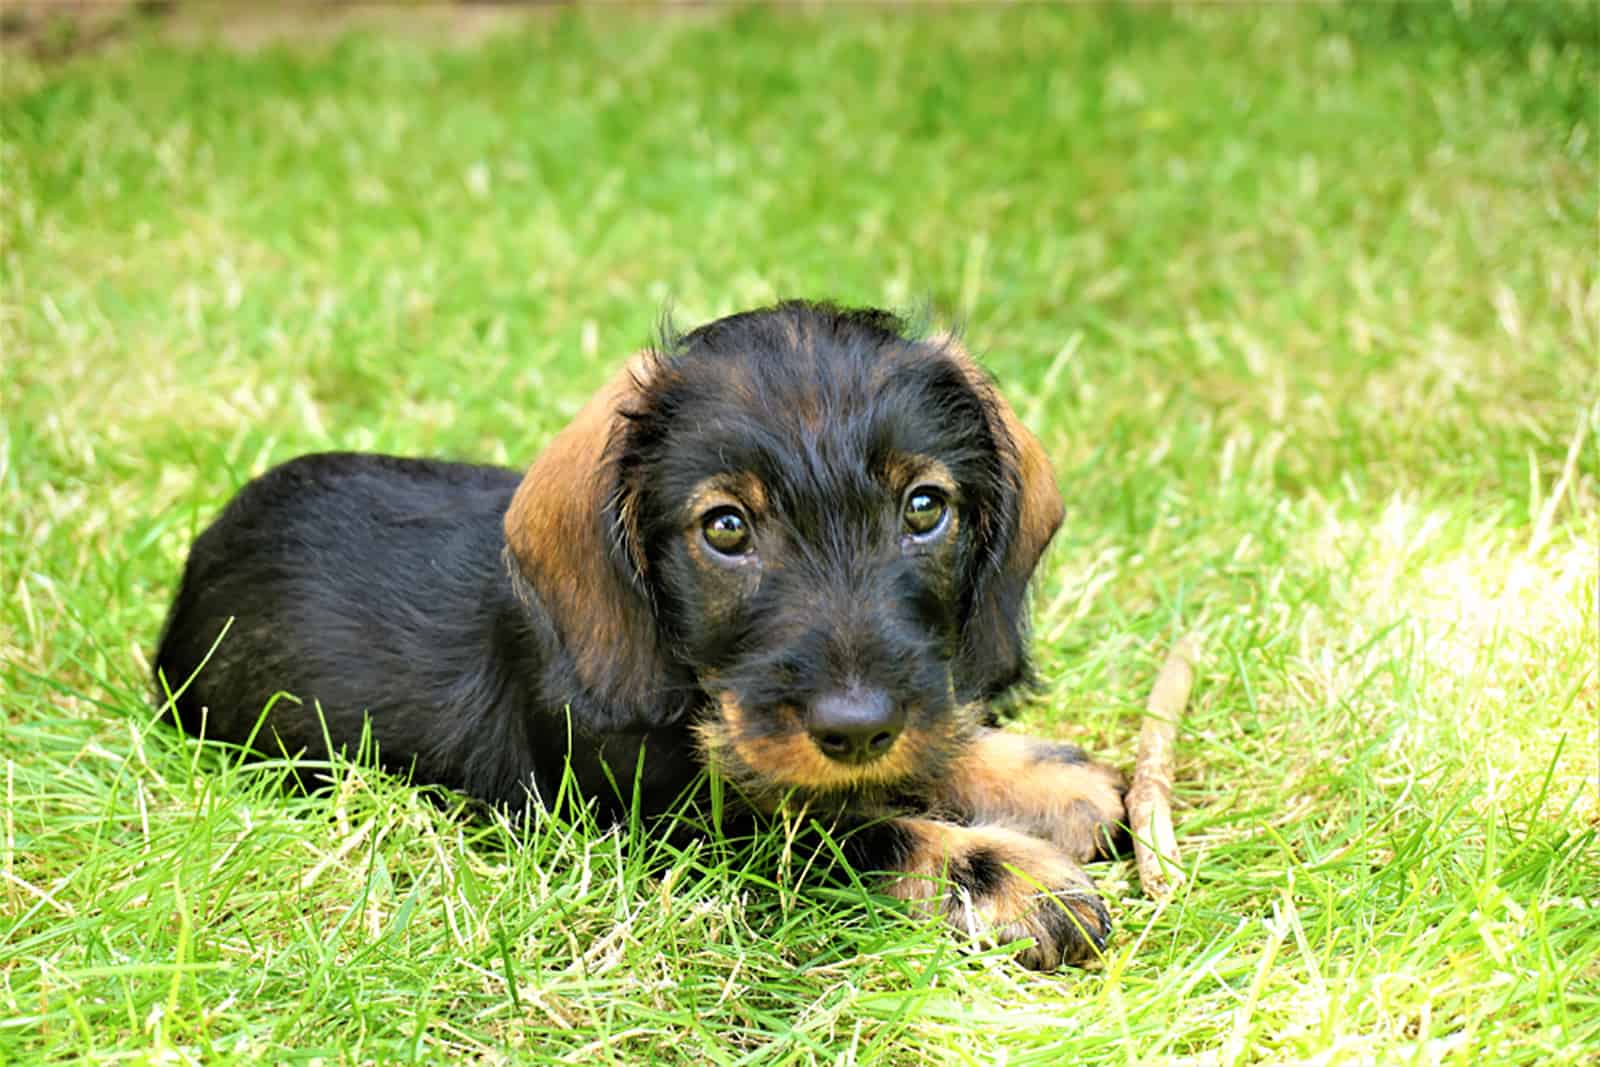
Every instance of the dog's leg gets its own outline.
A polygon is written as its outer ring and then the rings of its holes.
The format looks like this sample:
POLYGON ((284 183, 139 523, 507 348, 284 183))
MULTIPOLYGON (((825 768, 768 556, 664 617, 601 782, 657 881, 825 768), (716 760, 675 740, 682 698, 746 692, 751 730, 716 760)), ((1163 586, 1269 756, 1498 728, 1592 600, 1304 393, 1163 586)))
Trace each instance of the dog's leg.
POLYGON ((996 824, 1045 839, 1081 863, 1115 853, 1125 837, 1124 777, 1115 769, 1089 761, 1081 749, 1069 744, 1039 740, 995 729, 983 729, 928 797, 930 810, 964 823, 981 825, 996 824))
POLYGON ((946 919, 952 926, 983 944, 1007 944, 1030 937, 1034 943, 1019 954, 1019 962, 1032 969, 1046 970, 1094 958, 1107 942, 1111 920, 1091 881, 1074 859, 1049 843, 1019 831, 997 826, 962 826, 922 817, 894 817, 860 827, 843 839, 845 853, 857 870, 879 870, 888 874, 887 893, 946 919))

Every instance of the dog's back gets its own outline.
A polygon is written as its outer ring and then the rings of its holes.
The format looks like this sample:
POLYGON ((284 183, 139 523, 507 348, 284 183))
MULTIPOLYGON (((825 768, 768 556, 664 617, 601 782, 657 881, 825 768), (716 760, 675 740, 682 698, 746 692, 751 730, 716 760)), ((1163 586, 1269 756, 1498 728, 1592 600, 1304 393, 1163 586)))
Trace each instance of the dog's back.
POLYGON ((360 737, 368 711, 383 763, 426 780, 459 787, 469 774, 476 793, 511 793, 513 781, 528 781, 528 741, 517 737, 487 738, 482 731, 516 729, 523 716, 485 713, 518 696, 512 678, 525 624, 505 581, 501 522, 520 475, 499 468, 359 454, 329 453, 295 458, 247 484, 194 545, 156 657, 157 690, 176 693, 168 712, 189 732, 253 748, 260 753, 326 757, 325 729, 337 749, 360 737), (261 718, 275 697, 283 710, 261 718))

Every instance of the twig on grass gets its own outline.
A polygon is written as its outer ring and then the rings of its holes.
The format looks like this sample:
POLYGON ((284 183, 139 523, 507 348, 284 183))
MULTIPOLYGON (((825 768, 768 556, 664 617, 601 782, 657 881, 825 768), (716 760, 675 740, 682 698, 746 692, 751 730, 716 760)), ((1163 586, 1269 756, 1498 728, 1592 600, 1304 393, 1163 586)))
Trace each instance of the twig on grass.
POLYGON ((1158 674, 1146 706, 1146 713, 1140 733, 1133 779, 1126 800, 1138 874, 1147 897, 1164 898, 1183 880, 1171 814, 1175 736, 1193 684, 1200 643, 1199 634, 1189 633, 1179 639, 1168 654, 1158 674))

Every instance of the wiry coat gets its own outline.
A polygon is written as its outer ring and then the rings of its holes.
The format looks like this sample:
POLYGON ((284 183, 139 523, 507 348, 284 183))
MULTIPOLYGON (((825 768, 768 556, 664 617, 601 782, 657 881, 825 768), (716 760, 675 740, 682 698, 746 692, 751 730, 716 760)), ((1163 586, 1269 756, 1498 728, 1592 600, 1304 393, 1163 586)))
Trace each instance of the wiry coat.
POLYGON ((383 766, 509 807, 552 796, 569 764, 581 794, 608 815, 664 811, 711 765, 757 812, 800 801, 841 819, 853 862, 902 871, 889 890, 920 901, 976 900, 989 924, 1042 943, 1026 961, 1042 967, 1083 955, 1104 938, 1106 916, 1075 863, 1094 854, 1121 814, 1118 778, 1071 749, 1029 742, 986 728, 983 703, 1026 677, 1024 592, 1063 511, 1043 450, 953 339, 910 340, 889 314, 792 302, 716 321, 629 361, 522 475, 499 468, 345 453, 296 458, 248 484, 194 544, 155 664, 172 715, 186 729, 265 752, 321 758, 370 735, 383 766), (868 709, 889 725, 845 759, 818 722, 868 709), (1007 869, 1023 868, 1077 903, 1041 904, 1007 869), (942 869, 961 884, 954 898, 911 887, 942 869))

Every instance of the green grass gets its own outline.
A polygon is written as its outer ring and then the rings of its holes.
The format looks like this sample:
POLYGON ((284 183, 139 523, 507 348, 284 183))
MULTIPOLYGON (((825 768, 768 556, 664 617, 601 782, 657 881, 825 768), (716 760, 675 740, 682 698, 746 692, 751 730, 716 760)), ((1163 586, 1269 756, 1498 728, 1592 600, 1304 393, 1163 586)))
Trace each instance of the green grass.
POLYGON ((1597 24, 1592 4, 1401 7, 871 11, 558 17, 470 44, 394 31, 237 49, 149 40, 45 68, 8 56, 0 108, 0 1061, 574 1060, 588 1062, 1581 1063, 1600 1057, 1600 869, 1595 595, 1600 534, 1597 24), (1186 626, 1207 632, 1207 658, 1181 741, 1178 825, 1193 880, 1164 906, 1143 899, 1127 863, 1098 868, 1120 927, 1103 967, 1039 977, 997 952, 976 956, 882 902, 714 845, 680 852, 556 820, 518 829, 466 819, 392 779, 341 766, 335 798, 298 798, 154 725, 146 665, 188 541, 245 478, 307 449, 372 448, 523 464, 670 306, 683 324, 787 295, 887 304, 959 322, 1049 450, 1071 511, 1034 598, 1041 689, 1018 707, 1020 724, 1130 764, 1141 704, 1164 648, 1186 626))

